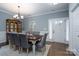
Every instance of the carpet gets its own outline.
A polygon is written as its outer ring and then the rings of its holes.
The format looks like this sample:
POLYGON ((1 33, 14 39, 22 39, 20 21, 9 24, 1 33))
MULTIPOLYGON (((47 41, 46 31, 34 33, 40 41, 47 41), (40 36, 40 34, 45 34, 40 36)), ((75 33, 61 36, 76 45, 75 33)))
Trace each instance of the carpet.
MULTIPOLYGON (((10 45, 7 45, 0 48, 0 56, 27 56, 27 53, 25 52, 23 52, 19 54, 17 49, 16 51, 15 51, 8 46, 10 45)), ((47 56, 49 49, 51 45, 46 45, 46 49, 44 53, 44 54, 40 51, 36 51, 35 57, 36 56, 47 56)), ((28 53, 28 56, 34 56, 32 51, 28 53)))

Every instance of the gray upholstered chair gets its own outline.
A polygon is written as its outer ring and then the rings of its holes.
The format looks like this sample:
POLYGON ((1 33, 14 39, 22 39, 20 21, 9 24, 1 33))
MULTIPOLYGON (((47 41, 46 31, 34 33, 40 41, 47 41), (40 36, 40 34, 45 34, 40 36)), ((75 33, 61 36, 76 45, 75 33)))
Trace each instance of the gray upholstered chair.
POLYGON ((20 54, 21 44, 21 40, 19 38, 19 34, 17 33, 15 33, 13 37, 14 37, 15 43, 15 49, 16 47, 19 51, 20 54))
POLYGON ((11 33, 6 33, 7 37, 6 35, 7 40, 7 44, 8 42, 10 46, 11 45, 10 42, 11 37, 11 33))
POLYGON ((46 50, 44 50, 46 43, 47 33, 45 33, 41 40, 41 42, 40 40, 37 44, 36 42, 36 49, 39 49, 37 50, 41 49, 42 51, 42 52, 46 50))
POLYGON ((28 51, 31 46, 32 48, 31 44, 28 43, 28 40, 25 34, 19 34, 19 38, 21 41, 21 52, 23 48, 27 48, 27 53, 28 55, 28 51))
POLYGON ((12 49, 13 47, 15 50, 15 34, 13 33, 9 33, 9 41, 12 49))

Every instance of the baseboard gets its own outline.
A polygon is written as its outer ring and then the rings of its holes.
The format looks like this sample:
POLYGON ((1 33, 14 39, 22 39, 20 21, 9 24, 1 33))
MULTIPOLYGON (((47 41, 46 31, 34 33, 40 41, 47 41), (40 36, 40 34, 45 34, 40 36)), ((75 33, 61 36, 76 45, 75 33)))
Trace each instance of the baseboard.
POLYGON ((79 56, 79 52, 75 49, 67 49, 67 50, 72 52, 76 55, 74 56, 79 56))
POLYGON ((55 41, 55 42, 63 44, 70 44, 66 41, 67 42, 59 42, 55 41))
POLYGON ((69 44, 58 42, 56 42, 46 41, 46 44, 58 43, 59 44, 64 44, 68 46, 69 44))
POLYGON ((66 44, 70 44, 69 43, 68 41, 61 42, 57 41, 54 41, 51 39, 47 40, 46 41, 50 42, 54 42, 66 44))
POLYGON ((73 52, 76 56, 79 56, 79 52, 75 49, 72 50, 73 52))
POLYGON ((0 47, 7 45, 7 42, 2 42, 4 43, 0 43, 0 47))

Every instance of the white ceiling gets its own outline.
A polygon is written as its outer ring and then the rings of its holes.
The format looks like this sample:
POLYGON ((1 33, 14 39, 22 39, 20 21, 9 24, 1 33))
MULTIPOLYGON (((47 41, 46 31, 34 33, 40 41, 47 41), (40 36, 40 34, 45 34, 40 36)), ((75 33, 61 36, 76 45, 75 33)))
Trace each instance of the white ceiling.
POLYGON ((51 3, 0 3, 0 11, 8 13, 14 15, 15 13, 16 15, 18 11, 18 7, 16 6, 20 5, 20 13, 23 15, 29 15, 27 16, 32 15, 36 15, 44 13, 47 13, 51 11, 51 12, 59 10, 68 10, 68 3, 60 3, 56 5, 54 5, 51 3))

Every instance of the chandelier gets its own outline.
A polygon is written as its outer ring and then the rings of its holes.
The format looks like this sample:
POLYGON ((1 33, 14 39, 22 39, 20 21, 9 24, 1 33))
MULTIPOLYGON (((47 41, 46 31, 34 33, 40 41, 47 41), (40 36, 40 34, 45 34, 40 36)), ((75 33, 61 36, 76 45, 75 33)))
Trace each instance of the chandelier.
POLYGON ((20 6, 18 6, 18 13, 12 17, 18 19, 20 19, 18 20, 24 19, 24 15, 23 17, 20 13, 20 6))

